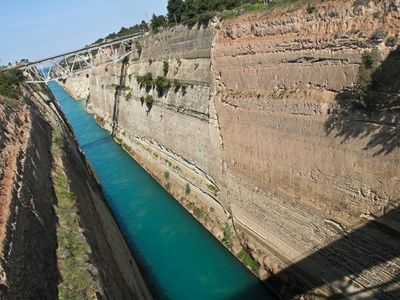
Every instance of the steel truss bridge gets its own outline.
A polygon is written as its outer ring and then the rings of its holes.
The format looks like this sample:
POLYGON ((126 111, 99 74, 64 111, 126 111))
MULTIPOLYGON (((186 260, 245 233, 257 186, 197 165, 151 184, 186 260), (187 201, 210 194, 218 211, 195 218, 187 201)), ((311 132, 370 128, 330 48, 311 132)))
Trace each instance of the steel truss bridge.
POLYGON ((26 83, 46 83, 52 80, 65 79, 75 74, 81 73, 102 64, 117 63, 135 51, 137 51, 135 43, 135 40, 142 36, 142 33, 138 33, 110 41, 93 45, 85 48, 59 55, 29 63, 17 68, 22 70, 29 79, 26 83))

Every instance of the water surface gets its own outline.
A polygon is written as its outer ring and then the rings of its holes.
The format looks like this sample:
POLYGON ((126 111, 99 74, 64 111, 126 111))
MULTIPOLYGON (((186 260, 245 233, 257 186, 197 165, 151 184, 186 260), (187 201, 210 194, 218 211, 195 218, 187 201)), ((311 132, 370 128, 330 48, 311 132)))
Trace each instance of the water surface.
POLYGON ((270 291, 206 230, 142 168, 110 137, 108 133, 97 125, 92 116, 85 111, 84 102, 73 100, 57 83, 51 82, 49 86, 71 125, 81 147, 99 179, 104 191, 106 199, 133 254, 143 267, 155 291, 157 298, 178 300, 201 299, 275 299, 270 291))

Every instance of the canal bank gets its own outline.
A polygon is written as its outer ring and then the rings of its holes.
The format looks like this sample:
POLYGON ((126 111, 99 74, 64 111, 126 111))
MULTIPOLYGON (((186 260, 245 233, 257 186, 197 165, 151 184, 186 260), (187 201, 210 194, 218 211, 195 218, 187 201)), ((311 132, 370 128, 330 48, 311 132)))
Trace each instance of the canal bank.
POLYGON ((156 298, 172 299, 274 299, 272 293, 213 237, 192 217, 148 174, 130 157, 122 149, 106 132, 97 125, 92 116, 85 112, 84 102, 74 101, 60 86, 50 82, 49 87, 59 103, 74 132, 81 147, 99 179, 109 205, 128 244, 137 259, 144 267, 146 274, 155 290, 156 298))

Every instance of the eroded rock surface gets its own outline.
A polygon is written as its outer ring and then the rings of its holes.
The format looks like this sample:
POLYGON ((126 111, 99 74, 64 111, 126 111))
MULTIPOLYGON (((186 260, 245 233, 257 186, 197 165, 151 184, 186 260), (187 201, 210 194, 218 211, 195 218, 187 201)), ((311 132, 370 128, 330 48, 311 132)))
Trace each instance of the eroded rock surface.
MULTIPOLYGON (((384 78, 379 82, 393 82, 381 88, 378 94, 397 98, 396 69, 400 61, 396 45, 386 45, 386 38, 398 36, 399 20, 398 1, 324 1, 316 5, 294 8, 278 8, 273 11, 246 15, 226 20, 216 27, 187 29, 180 27, 140 40, 141 49, 122 64, 98 67, 80 79, 89 82, 90 99, 86 103, 100 125, 111 131, 126 150, 238 257, 244 250, 260 265, 258 276, 285 298, 301 296, 314 298, 345 294, 356 299, 374 296, 383 299, 399 299, 399 214, 400 194, 399 189, 400 143, 398 139, 399 115, 395 107, 370 113, 349 110, 340 100, 345 91, 354 87, 363 51, 378 47, 384 61, 378 78, 384 78), (155 87, 141 88, 137 78, 150 72, 155 80, 159 75, 187 85, 186 91, 172 87, 166 93, 159 93, 155 87), (146 106, 145 99, 149 94, 154 100, 151 106, 146 106), (168 62, 168 71, 164 74, 164 64, 168 62)), ((65 86, 73 95, 74 81, 67 80, 65 86)))

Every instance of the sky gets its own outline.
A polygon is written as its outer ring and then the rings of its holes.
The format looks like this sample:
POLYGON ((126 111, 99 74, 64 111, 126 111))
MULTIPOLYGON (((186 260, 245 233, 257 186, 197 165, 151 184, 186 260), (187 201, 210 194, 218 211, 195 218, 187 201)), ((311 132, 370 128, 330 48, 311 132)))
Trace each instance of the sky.
POLYGON ((113 32, 117 32, 122 27, 129 27, 144 20, 150 19, 153 13, 157 14, 166 14, 167 0, 63 0, 0 0, 0 66, 26 58, 31 61, 48 57, 81 48, 113 32))

